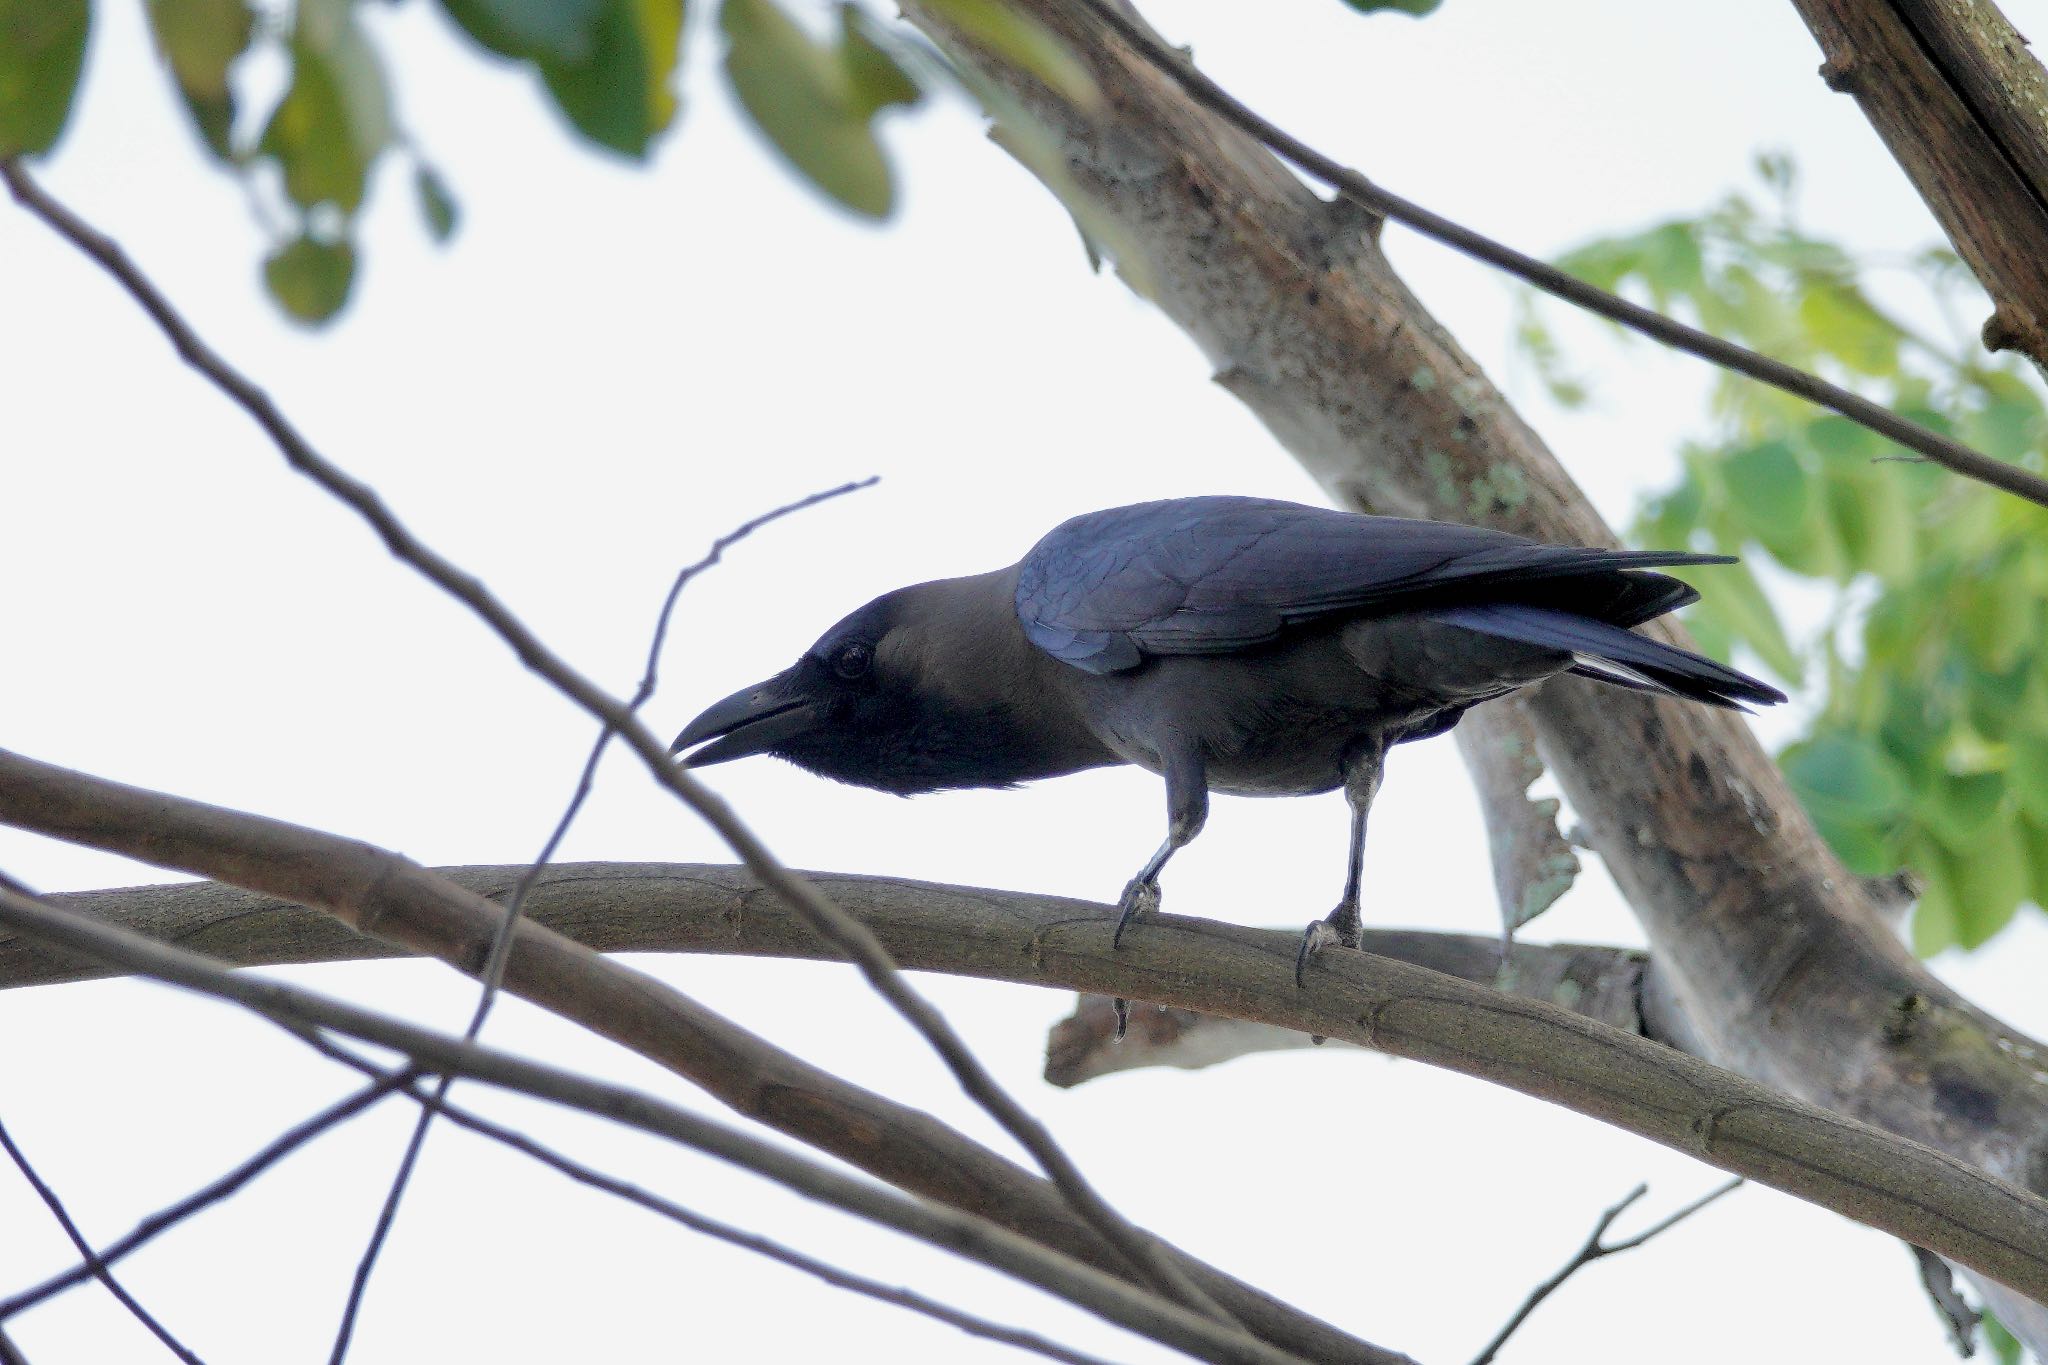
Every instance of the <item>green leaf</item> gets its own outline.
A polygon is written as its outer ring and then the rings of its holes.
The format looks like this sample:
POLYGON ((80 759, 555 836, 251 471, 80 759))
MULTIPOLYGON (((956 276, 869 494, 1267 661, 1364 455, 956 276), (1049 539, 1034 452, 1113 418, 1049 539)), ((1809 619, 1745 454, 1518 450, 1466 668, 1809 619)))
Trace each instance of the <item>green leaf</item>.
POLYGON ((2022 818, 2018 825, 2019 836, 2028 856, 2030 874, 2027 897, 2038 907, 2048 908, 2048 821, 2041 821, 2031 818, 2022 818))
POLYGON ((2017 589, 2011 578, 2011 556, 2003 556, 1986 565, 1965 585, 1955 622, 1960 640, 1986 672, 2002 675, 2012 668, 2022 649, 2032 647, 2037 598, 2017 589))
POLYGON ((414 181, 417 200, 430 234, 437 243, 444 243, 451 239, 459 222, 459 208, 442 178, 432 167, 422 163, 416 166, 414 181))
POLYGON ((578 64, 590 60, 595 44, 595 29, 606 0, 441 0, 441 7, 462 29, 486 48, 501 55, 531 62, 546 60, 564 64, 578 64))
POLYGON ((0 0, 0 158, 48 151, 65 129, 81 71, 90 21, 88 0, 0 0))
MULTIPOLYGON (((927 0, 926 8, 974 44, 1026 72, 1067 101, 1083 107, 1092 107, 1100 101, 1100 92, 1087 68, 1054 33, 1004 0, 927 0)), ((1433 7, 1436 0, 1424 0, 1433 7)))
MULTIPOLYGON (((2009 741, 2008 771, 2018 806, 2038 822, 2048 827, 2048 732, 2022 732, 2012 736, 2009 741)), ((2048 718, 2035 717, 2035 724, 2048 724, 2048 718)))
POLYGON ((1911 932, 1914 953, 1924 958, 1934 956, 1957 942, 1958 933, 1956 912, 1949 880, 1949 859, 1931 840, 1919 838, 1909 842, 1906 865, 1919 876, 1924 889, 1912 911, 1911 932))
POLYGON ((389 94, 379 59, 342 0, 308 0, 300 8, 291 44, 292 82, 260 137, 258 150, 279 162, 288 196, 303 209, 330 203, 348 217, 360 207, 371 167, 393 135, 389 94))
POLYGON ((587 31, 589 53, 581 59, 535 58, 546 85, 573 126, 592 142, 635 158, 645 158, 655 135, 671 125, 678 107, 673 85, 680 50, 685 0, 602 0, 587 31))
POLYGON ((157 50, 169 66, 177 89, 207 148, 223 163, 235 160, 231 137, 236 105, 228 77, 231 66, 248 50, 255 27, 255 15, 246 0, 149 0, 148 13, 157 50))
POLYGON ((1902 330, 1872 305, 1859 288, 1837 281, 1809 280, 1798 306, 1798 316, 1816 346, 1855 373, 1873 377, 1889 376, 1897 373, 1902 330))
POLYGON ((1966 440, 1994 458, 2008 462, 2019 461, 2040 449, 2042 430, 2042 409, 2031 393, 2023 390, 2016 395, 1992 398, 1979 410, 1968 414, 1963 425, 1966 440))
POLYGON ((1958 944, 1969 950, 1984 944, 2009 922, 2022 900, 2028 898, 2030 865, 2014 819, 2009 817, 1993 820, 1969 854, 1949 860, 1958 944))
POLYGON ((355 269, 355 253, 348 242, 326 243, 302 235, 268 257, 263 264, 263 277, 270 294, 289 316, 308 324, 321 324, 332 318, 347 302, 355 269))
POLYGON ((1641 276, 1655 304, 1661 309, 1668 310, 1673 297, 1692 297, 1703 285, 1703 259, 1693 225, 1683 221, 1674 221, 1657 226, 1641 237, 1640 266, 1641 276))
POLYGON ((1991 1353, 1997 1365, 2020 1365, 2024 1346, 1987 1308, 1983 1308, 1980 1323, 1985 1344, 1991 1353))
POLYGON ((1739 450, 1724 459, 1721 474, 1740 522, 1758 539, 1793 537, 1803 531, 1810 510, 1811 490, 1809 477, 1788 443, 1775 439, 1739 450))
POLYGON ((1786 748, 1778 761, 1792 787, 1809 810, 1856 822, 1874 823, 1895 819, 1906 811, 1910 796, 1906 778, 1893 761, 1869 739, 1851 732, 1824 733, 1786 748))
POLYGON ((1890 472, 1892 467, 1850 463, 1824 457, 1823 480, 1826 509, 1849 570, 1871 573, 1890 582, 1906 579, 1919 563, 1918 516, 1904 483, 1890 472))
POLYGON ((1996 771, 1965 774, 1942 774, 1916 791, 1916 812, 1930 831, 1953 853, 1968 854, 1989 829, 1998 815, 2006 788, 2005 775, 1996 771))
POLYGON ((855 4, 840 5, 841 33, 840 56, 848 78, 851 108, 865 120, 885 107, 914 105, 922 98, 922 89, 890 49, 891 39, 855 4))
POLYGON ((880 219, 892 209, 894 192, 889 166, 864 114, 859 111, 846 65, 836 50, 816 42, 769 0, 726 0, 720 20, 729 42, 725 68, 736 94, 754 123, 804 179, 856 213, 880 219))

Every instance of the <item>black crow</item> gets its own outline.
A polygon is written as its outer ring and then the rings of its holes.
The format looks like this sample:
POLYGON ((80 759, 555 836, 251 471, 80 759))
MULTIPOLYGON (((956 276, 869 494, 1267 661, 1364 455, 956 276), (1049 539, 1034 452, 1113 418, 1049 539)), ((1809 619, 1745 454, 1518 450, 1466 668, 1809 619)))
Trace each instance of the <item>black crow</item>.
POLYGON ((1056 527, 1016 565, 975 576, 924 583, 885 594, 835 624, 790 669, 714 704, 685 728, 673 746, 692 767, 768 752, 829 778, 906 795, 949 788, 1005 786, 1115 763, 1136 763, 1166 780, 1167 838, 1122 892, 1116 943, 1134 918, 1158 906, 1160 870, 1204 826, 1209 791, 1281 797, 1344 789, 1353 814, 1348 869, 1340 904, 1304 934, 1296 975, 1326 943, 1359 944, 1361 866, 1367 819, 1389 745, 1445 733, 1469 707, 1562 672, 1724 707, 1784 701, 1777 689, 1701 656, 1633 633, 1629 629, 1697 599, 1694 589, 1648 568, 1732 562, 1725 556, 1553 546, 1459 524, 1360 515, 1270 500, 1216 496, 1154 502, 1084 514, 1056 527))

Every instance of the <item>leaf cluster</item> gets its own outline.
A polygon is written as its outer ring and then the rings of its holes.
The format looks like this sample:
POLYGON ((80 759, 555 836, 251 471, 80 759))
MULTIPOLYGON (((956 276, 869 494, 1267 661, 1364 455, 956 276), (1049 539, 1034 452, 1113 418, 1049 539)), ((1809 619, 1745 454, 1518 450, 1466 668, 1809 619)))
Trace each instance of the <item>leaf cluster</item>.
MULTIPOLYGON (((414 201, 431 237, 446 242, 458 228, 458 205, 443 175, 425 158, 399 116, 397 94, 365 0, 299 0, 273 14, 249 0, 145 0, 155 43, 180 103, 209 159, 247 183, 271 241, 260 272, 270 295, 289 316, 308 325, 328 321, 346 305, 356 276, 355 225, 387 155, 409 163, 414 201), (290 75, 283 92, 259 119, 243 108, 239 75, 246 58, 266 48, 280 55, 290 75)), ((943 60, 852 3, 838 4, 830 32, 815 34, 775 0, 719 0, 715 8, 727 83, 751 123, 801 179, 853 214, 878 220, 893 210, 897 186, 874 125, 878 113, 919 103, 928 85, 951 74, 943 60)), ((677 119, 679 64, 692 14, 688 0, 433 0, 440 12, 485 56, 525 67, 575 139, 605 152, 644 161, 677 119)), ((92 17, 91 0, 0 0, 0 158, 49 152, 63 134, 79 86, 92 17)), ((978 44, 1021 66, 1061 93, 1093 92, 1077 62, 1044 28, 998 0, 929 0, 928 8, 978 44)))
MULTIPOLYGON (((1734 376, 1715 382, 1706 431, 1683 447, 1683 476, 1644 505, 1632 533, 1642 545, 1744 554, 1745 565, 1700 571, 1705 596, 1687 622, 1708 650, 1724 658, 1743 647, 1784 680, 1809 686, 1816 704, 1805 733, 1778 755, 1786 775, 1824 835, 1853 872, 1877 876, 1910 866, 1926 884, 1913 924, 1919 952, 1982 944, 2026 902, 2048 904, 2048 511, 1921 463, 1866 429, 1734 376), (1784 604, 1823 601, 1818 624, 1792 629, 1784 604)), ((1758 166, 1770 203, 1737 192, 1703 214, 1588 243, 1558 261, 1577 276, 1698 320, 1701 326, 1823 375, 2001 459, 2041 469, 2048 424, 2038 383, 2015 363, 1987 357, 1959 325, 1948 340, 1912 326, 1872 296, 1867 263, 1799 226, 1792 208, 1796 177, 1784 157, 1764 156, 1758 166)), ((1893 266, 1943 320, 1986 305, 1949 252, 1929 249, 1893 266)), ((1522 349, 1561 402, 1584 402, 1586 385, 1563 368, 1561 349, 1528 299, 1517 326, 1522 349)))

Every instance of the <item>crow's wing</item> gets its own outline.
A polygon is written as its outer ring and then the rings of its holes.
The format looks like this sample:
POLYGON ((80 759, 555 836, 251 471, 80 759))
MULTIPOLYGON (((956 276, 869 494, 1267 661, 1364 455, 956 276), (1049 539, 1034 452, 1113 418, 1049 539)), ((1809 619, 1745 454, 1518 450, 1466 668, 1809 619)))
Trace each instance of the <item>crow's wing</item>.
POLYGON ((1546 546, 1501 532, 1448 523, 1366 516, 1257 498, 1203 497, 1134 505, 1078 516, 1044 536, 1020 564, 1015 603, 1025 634, 1046 653, 1092 673, 1110 673, 1134 667, 1147 655, 1230 653, 1273 639, 1289 626, 1332 614, 1527 600, 1631 626, 1693 599, 1690 590, 1662 576, 1622 572, 1662 565, 1725 561, 1715 556, 1546 546))

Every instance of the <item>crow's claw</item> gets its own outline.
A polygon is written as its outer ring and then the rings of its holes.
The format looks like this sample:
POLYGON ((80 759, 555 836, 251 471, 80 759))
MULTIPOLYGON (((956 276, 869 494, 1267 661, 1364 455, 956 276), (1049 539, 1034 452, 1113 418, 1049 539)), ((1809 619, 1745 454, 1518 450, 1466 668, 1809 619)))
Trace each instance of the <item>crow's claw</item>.
POLYGON ((1305 928, 1297 955, 1295 978, 1298 988, 1305 986, 1305 973, 1308 963, 1323 950, 1333 945, 1356 949, 1360 947, 1362 936, 1358 927, 1358 913, 1353 907, 1347 916, 1345 907, 1340 907, 1328 917, 1312 922, 1305 928))
POLYGON ((1134 878, 1125 888, 1119 902, 1119 917, 1113 933, 1112 949, 1120 948, 1122 937, 1135 918, 1155 912, 1161 900, 1157 882, 1134 878))

